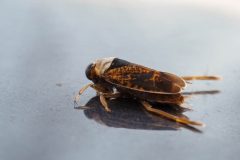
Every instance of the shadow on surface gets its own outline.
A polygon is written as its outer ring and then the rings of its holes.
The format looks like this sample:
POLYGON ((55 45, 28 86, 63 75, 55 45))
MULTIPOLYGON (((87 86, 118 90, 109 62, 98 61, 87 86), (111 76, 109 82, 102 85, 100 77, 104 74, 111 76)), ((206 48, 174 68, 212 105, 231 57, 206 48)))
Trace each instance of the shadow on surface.
MULTIPOLYGON (((120 128, 132 129, 151 130, 178 130, 182 127, 190 130, 196 132, 201 133, 201 131, 191 126, 183 125, 179 123, 151 114, 144 110, 142 106, 136 101, 129 99, 114 99, 109 101, 109 105, 112 111, 110 112, 106 112, 99 101, 99 97, 94 97, 86 104, 87 108, 84 111, 85 116, 89 118, 89 119, 93 119, 97 122, 104 125, 111 127, 120 128)), ((172 105, 166 104, 155 104, 153 105, 163 110, 178 116, 184 117, 188 118, 182 114, 185 111, 177 107, 172 105)))

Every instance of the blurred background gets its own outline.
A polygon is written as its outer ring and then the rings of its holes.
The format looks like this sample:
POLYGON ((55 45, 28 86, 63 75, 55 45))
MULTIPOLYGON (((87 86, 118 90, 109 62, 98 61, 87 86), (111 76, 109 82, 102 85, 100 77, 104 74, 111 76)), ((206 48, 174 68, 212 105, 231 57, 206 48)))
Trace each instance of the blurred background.
MULTIPOLYGON (((0 0, 0 129, 0 160, 31 159, 41 160, 51 159, 66 160, 87 159, 91 160, 100 159, 139 159, 214 159, 238 159, 240 146, 239 105, 240 52, 240 2, 236 0, 165 0, 43 0, 39 1, 29 0, 0 0), (207 125, 200 134, 192 132, 186 129, 157 131, 149 130, 108 127, 87 118, 83 111, 73 110, 73 97, 81 87, 89 82, 85 76, 85 67, 96 58, 114 56, 153 68, 174 73, 178 75, 219 75, 223 77, 223 81, 215 82, 195 82, 189 86, 189 91, 218 89, 222 92, 218 94, 192 97, 188 102, 195 110, 185 113, 192 119, 202 121, 207 125)), ((82 98, 82 103, 85 103, 95 95, 94 91, 90 90, 82 98)))

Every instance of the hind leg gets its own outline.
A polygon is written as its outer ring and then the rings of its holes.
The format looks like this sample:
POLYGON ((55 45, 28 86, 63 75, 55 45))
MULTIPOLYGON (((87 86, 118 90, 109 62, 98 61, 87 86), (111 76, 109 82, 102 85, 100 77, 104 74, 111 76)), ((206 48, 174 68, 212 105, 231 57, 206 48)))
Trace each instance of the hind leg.
POLYGON ((186 118, 179 117, 166 112, 159 109, 156 109, 152 107, 149 103, 145 101, 141 101, 141 103, 147 111, 153 113, 164 117, 177 122, 188 125, 194 125, 203 126, 204 124, 200 122, 194 121, 189 120, 186 118))
POLYGON ((221 78, 217 76, 182 76, 181 78, 187 81, 198 80, 220 80, 221 78))

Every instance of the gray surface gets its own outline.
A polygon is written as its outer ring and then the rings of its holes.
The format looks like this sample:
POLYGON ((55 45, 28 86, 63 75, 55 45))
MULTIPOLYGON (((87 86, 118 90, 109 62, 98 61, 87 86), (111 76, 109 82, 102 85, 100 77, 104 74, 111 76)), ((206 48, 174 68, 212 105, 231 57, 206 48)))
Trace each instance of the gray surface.
MULTIPOLYGON (((88 2, 74 0, 58 1, 37 1, 31 0, 13 1, 1 0, 0 5, 0 93, 0 156, 0 160, 54 159, 58 160, 101 159, 107 160, 114 159, 214 159, 238 159, 240 148, 240 109, 239 105, 240 51, 240 22, 239 5, 228 2, 221 4, 209 3, 185 3, 128 2, 110 2, 106 0, 100 3, 96 1, 88 2), (79 88, 88 82, 84 73, 86 65, 98 57, 115 56, 160 70, 169 71, 180 75, 203 74, 218 74, 225 78, 220 82, 196 82, 189 87, 189 91, 212 89, 221 89, 221 94, 194 97, 188 101, 195 110, 186 114, 193 119, 205 122, 208 126, 202 129, 203 133, 199 134, 183 129, 176 131, 165 130, 165 131, 140 130, 121 128, 107 127, 87 118, 82 111, 74 110, 72 98, 79 88), (56 83, 62 83, 60 88, 56 83)), ((82 103, 85 103, 94 96, 94 92, 89 90, 82 99, 82 103)))

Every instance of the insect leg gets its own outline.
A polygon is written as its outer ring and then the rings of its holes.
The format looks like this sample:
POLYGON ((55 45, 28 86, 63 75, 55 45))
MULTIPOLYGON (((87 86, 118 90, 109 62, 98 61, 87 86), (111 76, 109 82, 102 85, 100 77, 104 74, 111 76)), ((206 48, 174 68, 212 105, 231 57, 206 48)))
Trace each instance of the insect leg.
POLYGON ((102 93, 102 95, 106 98, 115 98, 113 99, 121 97, 121 93, 117 92, 118 93, 102 93))
POLYGON ((105 93, 106 92, 110 92, 108 90, 100 85, 96 84, 92 85, 91 87, 97 91, 97 92, 101 92, 105 93))
POLYGON ((149 103, 145 101, 141 101, 142 104, 147 111, 157 114, 172 120, 177 122, 189 125, 194 125, 203 126, 204 124, 200 122, 188 120, 188 119, 176 116, 166 112, 159 109, 156 109, 152 107, 149 103))
POLYGON ((104 95, 100 93, 100 101, 104 108, 107 112, 111 112, 110 108, 109 107, 106 99, 104 95))
POLYGON ((182 76, 181 78, 187 81, 198 80, 220 80, 221 78, 222 77, 214 76, 182 76))
POLYGON ((79 107, 77 106, 79 101, 80 101, 80 97, 82 93, 83 94, 84 91, 95 84, 91 83, 89 84, 88 84, 79 90, 78 94, 74 97, 74 107, 77 108, 79 107))

